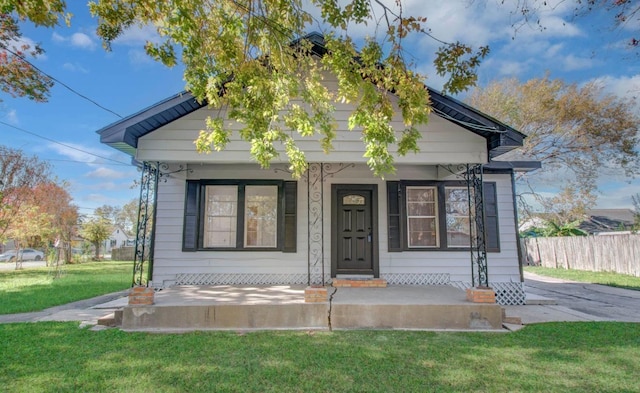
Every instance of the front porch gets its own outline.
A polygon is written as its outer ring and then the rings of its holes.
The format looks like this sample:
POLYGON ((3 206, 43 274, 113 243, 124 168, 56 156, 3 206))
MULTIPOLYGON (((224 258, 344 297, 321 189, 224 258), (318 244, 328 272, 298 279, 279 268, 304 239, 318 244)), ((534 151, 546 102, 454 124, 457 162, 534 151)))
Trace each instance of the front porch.
POLYGON ((305 303, 305 286, 285 285, 263 286, 221 286, 178 286, 155 292, 154 305, 132 305, 124 307, 122 315, 122 329, 130 331, 252 330, 269 329, 302 329, 323 330, 342 329, 497 330, 502 328, 502 309, 500 305, 468 302, 464 291, 448 285, 406 286, 389 286, 385 288, 370 288, 328 287, 328 302, 305 303))

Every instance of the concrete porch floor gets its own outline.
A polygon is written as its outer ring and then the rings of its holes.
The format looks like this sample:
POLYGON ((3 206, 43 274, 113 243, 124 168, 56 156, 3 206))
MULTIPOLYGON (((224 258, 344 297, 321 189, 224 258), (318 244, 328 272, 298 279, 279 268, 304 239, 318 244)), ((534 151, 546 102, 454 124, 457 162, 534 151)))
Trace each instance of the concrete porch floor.
POLYGON ((405 329, 496 330, 502 328, 502 307, 495 304, 480 304, 468 302, 464 291, 450 286, 391 286, 384 288, 340 288, 328 287, 329 301, 320 303, 304 303, 304 286, 262 286, 187 286, 175 287, 156 292, 154 304, 150 306, 127 306, 123 309, 122 329, 136 331, 243 330, 276 329, 308 329, 319 330, 342 329, 405 329))

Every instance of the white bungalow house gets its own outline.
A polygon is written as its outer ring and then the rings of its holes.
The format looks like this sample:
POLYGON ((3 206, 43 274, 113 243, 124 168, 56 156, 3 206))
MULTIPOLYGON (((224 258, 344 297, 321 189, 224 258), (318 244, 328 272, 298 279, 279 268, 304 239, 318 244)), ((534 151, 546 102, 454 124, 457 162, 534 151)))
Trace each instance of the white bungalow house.
POLYGON ((104 241, 103 245, 103 249, 105 254, 110 254, 112 249, 126 246, 130 246, 133 239, 120 227, 116 226, 113 230, 108 239, 104 241))
MULTIPOLYGON (((287 169, 285 154, 268 169, 262 169, 250 159, 248 143, 235 134, 225 150, 206 155, 196 153, 194 143, 208 115, 215 117, 225 111, 198 102, 188 93, 178 94, 98 131, 101 142, 130 155, 135 161, 159 168, 161 179, 157 183, 151 284, 155 289, 183 285, 217 285, 326 284, 338 277, 382 278, 390 285, 452 285, 462 289, 473 286, 479 275, 486 275, 501 304, 522 304, 524 297, 517 238, 513 175, 515 170, 529 170, 539 167, 539 163, 493 161, 497 157, 522 145, 524 134, 452 98, 430 89, 433 110, 429 123, 421 131, 420 152, 396 159, 396 173, 383 179, 374 177, 367 166, 360 133, 347 131, 346 119, 351 108, 348 104, 337 105, 335 115, 339 129, 330 154, 323 153, 319 140, 301 140, 300 145, 310 164, 306 176, 294 181, 287 169), (469 200, 468 186, 480 195, 478 209, 485 217, 474 233, 487 233, 481 250, 471 246, 469 200), (478 185, 464 177, 468 168, 483 168, 472 177, 483 181, 478 185), (481 255, 479 269, 476 255, 481 255)), ((318 49, 322 44, 321 37, 310 36, 318 49)), ((337 82, 327 75, 326 84, 335 87, 337 82)), ((398 130, 403 129, 401 119, 397 117, 398 130)))

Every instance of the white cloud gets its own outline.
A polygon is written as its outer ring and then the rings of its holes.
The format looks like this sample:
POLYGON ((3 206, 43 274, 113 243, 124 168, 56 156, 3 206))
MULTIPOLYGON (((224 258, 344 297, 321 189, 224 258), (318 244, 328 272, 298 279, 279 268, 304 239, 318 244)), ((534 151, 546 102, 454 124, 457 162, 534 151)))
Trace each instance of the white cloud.
POLYGON ((72 46, 83 49, 87 49, 92 50, 96 48, 96 43, 87 34, 81 33, 75 33, 70 37, 70 41, 72 46))
POLYGON ((631 196, 640 193, 640 181, 636 180, 632 182, 616 183, 607 183, 600 186, 601 191, 596 202, 598 208, 627 208, 632 209, 633 207, 631 196))
POLYGON ((126 30, 115 40, 114 40, 113 44, 119 44, 129 46, 140 46, 144 45, 147 41, 154 42, 158 42, 162 39, 157 32, 156 28, 152 25, 147 25, 143 27, 133 26, 126 30))
POLYGON ((503 61, 499 63, 498 69, 498 73, 503 76, 508 77, 518 76, 524 73, 529 67, 526 62, 503 61))
POLYGON ((154 63, 154 61, 144 50, 140 49, 132 49, 128 51, 128 55, 130 63, 134 65, 144 65, 154 63))
POLYGON ((48 148, 63 156, 75 161, 85 162, 88 164, 92 164, 97 165, 105 161, 102 157, 110 159, 113 157, 113 152, 86 146, 70 142, 63 142, 65 146, 52 143, 48 145, 48 148))
POLYGON ((555 44, 548 47, 544 53, 544 57, 548 59, 553 59, 557 57, 560 53, 559 53, 562 49, 563 51, 564 44, 560 43, 561 44, 555 44))
POLYGON ((66 62, 68 63, 64 63, 62 67, 66 70, 72 72, 78 72, 83 73, 88 75, 89 71, 81 65, 77 63, 72 63, 66 62))
POLYGON ((100 167, 90 172, 85 175, 86 177, 95 178, 118 179, 131 177, 130 171, 115 170, 108 168, 104 167, 100 167))
POLYGON ((640 95, 640 73, 632 76, 622 76, 618 77, 610 76, 602 76, 591 81, 597 83, 602 87, 605 92, 617 95, 618 96, 624 98, 634 99, 640 95))
POLYGON ((52 34, 52 41, 59 44, 67 44, 75 48, 86 50, 94 50, 97 46, 95 40, 90 36, 84 33, 80 32, 73 33, 71 36, 66 37, 58 33, 54 32, 52 34))
POLYGON ((596 61, 592 58, 580 57, 570 54, 562 59, 561 59, 563 67, 566 71, 574 71, 584 69, 588 69, 593 67, 596 61))
POLYGON ((52 41, 56 43, 64 43, 66 39, 61 35, 58 33, 54 31, 52 34, 52 41))
POLYGON ((16 125, 20 124, 20 123, 17 112, 15 109, 11 109, 5 114, 4 119, 9 123, 13 125, 16 125))
MULTIPOLYGON (((93 194, 86 195, 82 200, 98 205, 110 204, 114 204, 115 201, 118 201, 118 199, 111 197, 108 196, 102 193, 91 193, 93 194)), ((107 189, 109 188, 104 188, 107 189)))

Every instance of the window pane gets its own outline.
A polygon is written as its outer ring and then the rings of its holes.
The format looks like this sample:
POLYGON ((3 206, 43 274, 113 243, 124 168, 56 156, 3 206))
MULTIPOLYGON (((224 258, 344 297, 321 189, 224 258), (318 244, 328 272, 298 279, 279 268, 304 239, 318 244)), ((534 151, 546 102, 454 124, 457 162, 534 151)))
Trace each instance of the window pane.
POLYGON ((410 247, 433 247, 437 246, 437 227, 435 218, 408 218, 409 234, 409 243, 410 247))
POLYGON ((277 186, 246 186, 245 191, 245 247, 276 247, 277 243, 277 202, 278 190, 277 186))
POLYGON ((238 186, 207 186, 205 197, 206 210, 205 215, 203 243, 203 247, 235 247, 236 241, 238 190, 238 186))
POLYGON ((466 187, 445 187, 445 193, 447 240, 448 247, 470 247, 470 237, 469 233, 470 229, 469 211, 468 190, 466 187))
POLYGON ((365 199, 363 196, 357 195, 347 195, 343 197, 343 205, 364 205, 365 203, 365 199))
POLYGON ((435 187, 406 187, 407 205, 407 209, 408 243, 409 247, 437 247, 439 243, 437 217, 437 195, 435 187))

